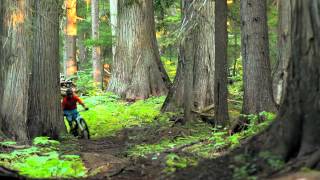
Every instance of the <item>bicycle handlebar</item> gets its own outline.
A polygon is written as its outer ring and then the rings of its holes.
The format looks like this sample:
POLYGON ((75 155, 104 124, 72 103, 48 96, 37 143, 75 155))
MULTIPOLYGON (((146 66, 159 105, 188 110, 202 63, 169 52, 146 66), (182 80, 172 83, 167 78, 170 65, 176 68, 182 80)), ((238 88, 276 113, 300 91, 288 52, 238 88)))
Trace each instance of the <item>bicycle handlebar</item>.
POLYGON ((82 112, 88 111, 90 109, 85 110, 87 109, 83 109, 78 111, 79 113, 82 112))

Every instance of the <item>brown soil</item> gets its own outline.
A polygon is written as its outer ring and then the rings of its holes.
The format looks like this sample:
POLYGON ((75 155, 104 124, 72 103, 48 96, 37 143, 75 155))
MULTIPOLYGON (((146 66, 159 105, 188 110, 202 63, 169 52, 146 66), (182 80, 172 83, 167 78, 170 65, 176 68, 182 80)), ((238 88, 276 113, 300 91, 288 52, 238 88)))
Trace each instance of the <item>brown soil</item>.
POLYGON ((225 157, 214 160, 208 160, 201 162, 198 166, 177 171, 175 174, 169 175, 163 172, 165 159, 165 153, 161 154, 156 160, 152 160, 152 157, 149 157, 137 159, 129 159, 124 152, 130 145, 130 141, 125 140, 130 138, 124 138, 118 135, 117 137, 98 140, 84 140, 80 141, 80 154, 82 157, 89 174, 93 174, 87 179, 104 179, 139 180, 168 179, 204 179, 227 180, 232 180, 232 170, 229 166, 229 158, 225 157))
POLYGON ((157 160, 152 160, 151 157, 136 159, 128 158, 125 152, 130 147, 135 144, 148 143, 154 143, 160 140, 160 136, 156 137, 154 131, 153 135, 143 137, 142 135, 150 130, 146 128, 133 128, 131 129, 126 129, 117 134, 115 137, 110 137, 97 140, 79 140, 79 146, 80 148, 78 153, 80 154, 88 171, 89 177, 86 179, 119 179, 142 180, 159 179, 160 176, 162 176, 161 171, 163 168, 161 157, 157 160))
MULTIPOLYGON (((191 135, 191 131, 178 126, 172 127, 161 127, 160 125, 157 127, 137 127, 123 130, 115 136, 96 140, 79 140, 77 143, 78 151, 73 153, 80 154, 88 171, 89 176, 88 179, 125 179, 135 180, 172 179, 176 178, 164 172, 165 164, 166 160, 165 157, 168 152, 159 154, 156 159, 151 156, 135 159, 127 157, 126 150, 131 147, 138 144, 153 144, 161 141, 162 139, 167 138, 173 139, 178 137, 191 135)), ((174 153, 181 153, 179 150, 174 153)))

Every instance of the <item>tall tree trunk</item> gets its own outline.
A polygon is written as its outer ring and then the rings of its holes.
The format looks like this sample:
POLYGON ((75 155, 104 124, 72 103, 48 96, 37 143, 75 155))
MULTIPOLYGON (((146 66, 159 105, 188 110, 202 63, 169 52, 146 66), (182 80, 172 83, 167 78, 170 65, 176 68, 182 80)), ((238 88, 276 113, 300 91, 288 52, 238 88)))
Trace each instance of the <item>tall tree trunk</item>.
POLYGON ((281 105, 278 118, 264 134, 255 138, 251 148, 257 149, 259 147, 260 152, 268 150, 280 156, 285 160, 290 160, 296 157, 299 161, 304 155, 312 155, 306 162, 300 165, 309 167, 310 168, 319 167, 319 156, 312 156, 319 153, 320 141, 319 137, 320 133, 319 91, 320 87, 319 83, 320 73, 319 59, 320 57, 320 35, 319 31, 320 25, 320 1, 316 0, 289 0, 292 6, 291 11, 292 19, 289 31, 291 35, 288 42, 291 43, 290 57, 288 69, 288 77, 287 92, 282 105, 281 105))
POLYGON ((228 13, 227 4, 227 0, 216 0, 215 9, 215 13, 217 21, 215 21, 215 72, 214 79, 215 77, 214 88, 214 100, 215 119, 216 123, 221 125, 226 123, 229 118, 228 113, 228 104, 227 99, 228 95, 227 82, 228 71, 227 54, 227 43, 228 39, 227 24, 227 11, 228 13))
POLYGON ((66 69, 65 73, 66 77, 70 77, 76 75, 78 70, 78 66, 76 58, 76 36, 72 35, 66 35, 66 55, 67 59, 65 59, 64 64, 65 68, 64 66, 65 71, 66 69))
POLYGON ((88 54, 87 48, 86 47, 84 43, 84 42, 86 38, 86 33, 81 33, 78 37, 77 41, 78 39, 77 43, 79 47, 79 63, 80 65, 86 63, 87 58, 88 54))
POLYGON ((283 0, 279 1, 279 15, 278 36, 278 48, 279 52, 278 65, 275 73, 273 79, 273 90, 275 102, 280 105, 283 101, 283 98, 285 95, 286 90, 288 73, 287 71, 289 63, 290 49, 291 51, 290 37, 291 15, 291 2, 287 0, 288 1, 284 1, 283 0))
POLYGON ((35 27, 34 32, 32 60, 32 73, 30 79, 28 110, 28 118, 27 125, 30 138, 42 135, 53 137, 58 137, 59 134, 65 130, 65 127, 62 115, 60 101, 59 64, 59 8, 60 7, 59 0, 48 0, 44 1, 35 1, 34 10, 35 14, 34 23, 35 27))
POLYGON ((114 58, 116 49, 116 43, 117 27, 118 5, 118 0, 109 0, 110 2, 110 13, 112 36, 113 37, 112 40, 112 52, 113 60, 114 62, 114 58))
POLYGON ((26 0, 12 1, 14 0, 3 0, 1 3, 4 20, 1 22, 1 33, 0 35, 2 43, 1 47, 2 51, 0 59, 1 63, 1 67, 4 72, 2 72, 3 77, 0 83, 1 92, 2 96, 0 98, 0 127, 4 134, 10 137, 12 137, 20 141, 28 140, 27 127, 26 125, 28 113, 28 98, 29 78, 30 56, 31 50, 27 48, 31 41, 31 36, 26 34, 31 30, 26 22, 31 19, 30 16, 31 11, 27 8, 31 5, 30 1, 26 0))
POLYGON ((24 141, 36 136, 47 135, 55 138, 64 128, 63 120, 61 115, 59 95, 59 77, 58 44, 58 0, 43 1, 23 0, 4 0, 1 5, 2 20, 0 26, 1 47, 0 66, 5 71, 1 73, 0 90, 1 94, 0 101, 0 129, 6 136, 20 141, 24 141))
POLYGON ((127 99, 142 99, 147 98, 151 95, 157 96, 166 94, 170 81, 160 60, 155 34, 154 17, 153 6, 152 1, 148 0, 129 1, 123 0, 119 0, 118 5, 118 18, 117 41, 115 59, 113 65, 113 70, 111 80, 107 89, 127 99))
POLYGON ((174 82, 174 84, 170 90, 169 94, 162 108, 162 111, 176 111, 181 108, 187 106, 183 104, 185 99, 183 95, 185 93, 183 84, 187 83, 191 84, 191 94, 189 98, 192 98, 192 109, 200 109, 214 103, 214 76, 215 72, 214 62, 215 54, 214 27, 215 23, 214 8, 214 0, 201 1, 183 0, 183 11, 184 13, 182 25, 184 32, 184 38, 186 39, 181 42, 179 62, 176 76, 174 82), (191 67, 193 76, 193 81, 186 80, 184 65, 184 63, 190 63, 191 60, 194 67, 191 67))
POLYGON ((64 61, 64 65, 65 73, 66 77, 68 77, 76 75, 78 68, 76 56, 76 43, 77 33, 76 20, 77 22, 76 5, 77 5, 76 0, 65 0, 66 6, 66 16, 67 20, 66 29, 66 42, 65 40, 66 46, 66 58, 64 61))
MULTIPOLYGON (((4 48, 0 48, 0 103, 2 103, 3 91, 4 91, 2 82, 4 82, 4 79, 6 68, 4 60, 1 58, 5 57, 3 56, 4 52, 4 48)), ((4 23, 3 24, 4 20, 5 9, 4 4, 5 6, 4 1, 1 7, 0 5, 0 47, 5 47, 3 46, 4 36, 5 28, 3 27, 4 23)), ((0 117, 0 122, 1 120, 1 115, 0 117)), ((0 128, 0 133, 1 131, 1 126, 0 128)), ((1 110, 0 112, 1 114, 1 110)))
POLYGON ((242 50, 243 69, 244 91, 243 114, 255 114, 264 111, 269 111, 273 112, 276 111, 275 104, 273 100, 272 85, 269 55, 268 36, 268 32, 266 10, 266 0, 241 0, 240 5, 241 16, 242 50))
MULTIPOLYGON (((102 70, 101 55, 101 51, 100 46, 94 45, 93 49, 92 50, 92 54, 93 72, 93 78, 95 83, 102 88, 102 70)), ((91 7, 92 25, 92 39, 95 40, 99 40, 99 0, 91 0, 91 7)))

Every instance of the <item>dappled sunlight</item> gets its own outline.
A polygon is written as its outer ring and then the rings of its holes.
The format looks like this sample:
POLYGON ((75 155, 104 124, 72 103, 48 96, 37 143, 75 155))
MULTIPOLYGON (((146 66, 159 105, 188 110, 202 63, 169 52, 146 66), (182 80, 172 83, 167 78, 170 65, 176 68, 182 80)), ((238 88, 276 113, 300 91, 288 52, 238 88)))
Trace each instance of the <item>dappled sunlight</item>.
POLYGON ((66 0, 67 19, 67 35, 72 36, 78 35, 77 34, 77 14, 76 10, 77 4, 76 0, 66 0))
POLYGON ((67 63, 66 74, 68 76, 69 76, 73 75, 77 73, 77 65, 76 65, 74 60, 73 59, 69 59, 67 63))
POLYGON ((20 24, 24 23, 25 21, 25 0, 19 0, 17 4, 17 7, 12 10, 11 18, 10 18, 12 25, 14 28, 18 26, 20 24))
POLYGON ((23 23, 25 18, 23 12, 24 11, 18 10, 13 13, 11 18, 12 20, 13 27, 17 27, 16 26, 23 23))

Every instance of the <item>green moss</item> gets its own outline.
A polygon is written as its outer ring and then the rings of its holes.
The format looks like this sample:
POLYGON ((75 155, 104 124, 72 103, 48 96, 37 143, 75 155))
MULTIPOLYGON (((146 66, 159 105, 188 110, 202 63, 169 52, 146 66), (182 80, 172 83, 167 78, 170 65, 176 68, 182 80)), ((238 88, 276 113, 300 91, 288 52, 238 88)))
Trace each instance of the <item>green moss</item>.
POLYGON ((141 100, 131 104, 119 100, 119 97, 109 93, 102 96, 96 96, 84 98, 84 101, 90 109, 89 111, 81 112, 81 116, 85 119, 88 124, 91 135, 94 138, 99 138, 113 135, 123 129, 135 126, 143 126, 147 124, 151 124, 155 118, 160 114, 160 109, 165 98, 166 97, 156 97, 150 98, 146 100, 141 100))

